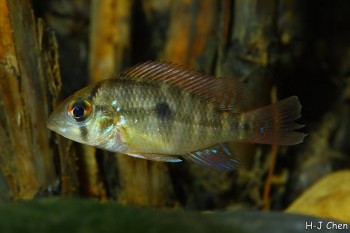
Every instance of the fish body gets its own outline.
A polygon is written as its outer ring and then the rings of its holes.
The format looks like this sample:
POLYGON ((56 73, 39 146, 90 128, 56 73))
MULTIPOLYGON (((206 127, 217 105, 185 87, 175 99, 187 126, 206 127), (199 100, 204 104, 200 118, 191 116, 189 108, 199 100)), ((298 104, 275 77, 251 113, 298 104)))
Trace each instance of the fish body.
POLYGON ((275 104, 247 112, 242 113, 238 112, 238 106, 242 97, 243 85, 232 80, 210 76, 168 62, 149 62, 129 68, 116 78, 104 80, 84 88, 62 102, 50 116, 47 127, 72 140, 111 151, 127 154, 131 156, 160 161, 179 162, 181 157, 197 162, 204 166, 222 170, 229 170, 235 167, 236 162, 228 149, 226 142, 235 141, 245 141, 258 143, 290 145, 300 143, 306 135, 293 130, 303 127, 293 122, 300 117, 301 106, 296 96, 290 97, 275 104))

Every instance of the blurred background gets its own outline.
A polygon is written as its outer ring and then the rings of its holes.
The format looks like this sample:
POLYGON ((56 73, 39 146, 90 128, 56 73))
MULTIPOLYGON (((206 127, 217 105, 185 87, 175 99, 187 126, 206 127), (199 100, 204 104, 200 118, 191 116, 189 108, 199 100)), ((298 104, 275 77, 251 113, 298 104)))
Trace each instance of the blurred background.
MULTIPOLYGON (((0 7, 0 83, 0 202, 10 202, 14 200, 29 200, 51 196, 91 198, 123 204, 192 210, 243 209, 268 210, 284 210, 292 207, 296 200, 319 180, 335 174, 339 170, 346 170, 321 188, 316 188, 312 193, 336 192, 336 188, 345 186, 348 198, 350 178, 350 3, 342 0, 327 1, 279 0, 100 0, 2 0, 0 7), (230 145, 238 155, 239 167, 232 172, 220 172, 203 168, 187 162, 172 164, 148 161, 111 153, 75 143, 51 132, 46 127, 47 116, 59 102, 72 93, 90 83, 115 76, 128 66, 148 60, 162 60, 183 64, 206 73, 239 80, 246 83, 249 93, 245 102, 248 110, 294 95, 298 96, 302 105, 302 117, 298 122, 307 126, 301 130, 309 134, 301 145, 282 147, 240 143, 230 145)), ((316 211, 316 207, 309 204, 309 212, 316 211)), ((350 220, 349 212, 342 220, 350 220)), ((339 198, 329 198, 339 204, 339 198)), ((335 212, 341 211, 335 207, 335 212)))

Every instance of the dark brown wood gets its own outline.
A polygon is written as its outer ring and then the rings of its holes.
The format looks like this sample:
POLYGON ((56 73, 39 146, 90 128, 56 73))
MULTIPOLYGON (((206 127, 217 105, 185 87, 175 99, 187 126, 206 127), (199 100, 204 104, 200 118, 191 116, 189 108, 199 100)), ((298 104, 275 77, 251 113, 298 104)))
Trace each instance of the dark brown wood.
POLYGON ((6 117, 2 123, 6 133, 6 147, 1 155, 2 167, 9 185, 12 198, 17 199, 29 199, 40 192, 55 189, 58 182, 53 160, 54 149, 49 142, 51 133, 47 129, 45 123, 52 101, 57 95, 60 83, 57 57, 51 55, 57 53, 57 45, 53 37, 44 28, 42 21, 35 20, 28 1, 1 1, 1 9, 0 32, 1 36, 0 45, 0 73, 2 109, 6 117))

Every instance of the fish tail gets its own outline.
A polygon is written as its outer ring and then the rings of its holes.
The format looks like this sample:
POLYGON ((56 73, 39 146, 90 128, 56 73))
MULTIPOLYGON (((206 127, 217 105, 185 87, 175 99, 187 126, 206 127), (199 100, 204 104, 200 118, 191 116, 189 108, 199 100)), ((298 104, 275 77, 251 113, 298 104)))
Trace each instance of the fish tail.
POLYGON ((276 103, 240 114, 236 122, 234 127, 239 129, 240 134, 238 137, 239 141, 243 141, 255 143, 265 144, 292 145, 301 143, 306 135, 306 134, 294 131, 305 126, 293 122, 301 116, 301 105, 297 96, 292 96, 287 98, 276 103))

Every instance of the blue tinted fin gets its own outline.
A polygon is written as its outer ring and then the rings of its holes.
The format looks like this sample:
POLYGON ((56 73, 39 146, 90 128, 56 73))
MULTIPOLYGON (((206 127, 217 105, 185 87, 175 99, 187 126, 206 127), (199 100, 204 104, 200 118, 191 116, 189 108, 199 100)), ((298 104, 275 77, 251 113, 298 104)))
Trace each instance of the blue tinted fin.
POLYGON ((235 169, 238 163, 233 157, 233 153, 231 152, 229 147, 227 143, 223 143, 221 144, 217 144, 212 147, 208 148, 202 150, 189 153, 184 156, 183 157, 205 167, 218 170, 231 170, 235 169))

